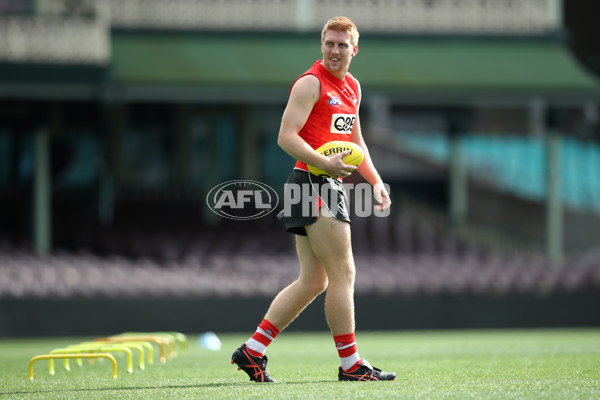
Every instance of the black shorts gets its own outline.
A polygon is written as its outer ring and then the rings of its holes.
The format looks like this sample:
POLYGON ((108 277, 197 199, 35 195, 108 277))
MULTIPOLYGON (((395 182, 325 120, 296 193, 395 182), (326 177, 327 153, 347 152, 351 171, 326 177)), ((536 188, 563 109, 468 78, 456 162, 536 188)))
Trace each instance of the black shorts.
POLYGON ((277 216, 279 220, 283 222, 287 231, 296 234, 306 236, 305 226, 313 224, 317 218, 321 207, 326 207, 334 218, 350 223, 349 212, 349 203, 346 191, 340 180, 332 178, 320 177, 303 170, 294 169, 287 181, 284 188, 284 208, 277 216))

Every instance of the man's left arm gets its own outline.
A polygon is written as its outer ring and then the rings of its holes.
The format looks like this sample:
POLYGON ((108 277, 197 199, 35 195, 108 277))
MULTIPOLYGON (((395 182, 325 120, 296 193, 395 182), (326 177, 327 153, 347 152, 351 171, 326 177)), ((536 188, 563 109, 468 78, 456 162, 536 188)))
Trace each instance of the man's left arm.
POLYGON ((364 152, 364 158, 357 170, 373 187, 373 193, 376 200, 379 204, 375 207, 382 211, 390 207, 391 203, 389 194, 385 188, 382 180, 373 163, 367 146, 363 137, 360 124, 359 113, 360 103, 362 99, 361 87, 359 83, 359 101, 357 107, 357 113, 351 136, 351 141, 360 145, 364 152))

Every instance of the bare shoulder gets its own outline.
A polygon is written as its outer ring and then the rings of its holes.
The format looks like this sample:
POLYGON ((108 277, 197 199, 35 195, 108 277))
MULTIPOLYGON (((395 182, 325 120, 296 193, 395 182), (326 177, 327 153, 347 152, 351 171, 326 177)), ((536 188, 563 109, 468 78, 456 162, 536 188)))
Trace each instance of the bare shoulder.
POLYGON ((290 96, 297 98, 300 100, 309 100, 315 103, 319 100, 321 87, 319 79, 315 76, 310 74, 301 77, 295 82, 292 88, 290 96))

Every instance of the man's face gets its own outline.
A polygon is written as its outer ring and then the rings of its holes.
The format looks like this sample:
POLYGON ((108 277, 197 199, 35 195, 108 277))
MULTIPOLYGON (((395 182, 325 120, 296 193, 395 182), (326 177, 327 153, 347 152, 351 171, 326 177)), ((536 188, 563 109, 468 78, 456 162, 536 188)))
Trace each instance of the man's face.
POLYGON ((358 52, 358 47, 351 44, 351 36, 349 33, 338 31, 328 30, 325 34, 321 49, 323 56, 323 66, 334 75, 341 79, 342 79, 349 67, 351 60, 358 52))

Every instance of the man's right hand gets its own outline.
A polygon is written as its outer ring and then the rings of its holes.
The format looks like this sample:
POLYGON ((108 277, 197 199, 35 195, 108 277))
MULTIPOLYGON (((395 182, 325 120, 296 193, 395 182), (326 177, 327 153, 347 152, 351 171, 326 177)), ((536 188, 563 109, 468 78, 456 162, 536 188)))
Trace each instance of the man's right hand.
POLYGON ((337 177, 346 178, 358 167, 351 165, 343 163, 343 158, 347 155, 351 153, 351 150, 347 150, 340 153, 327 157, 323 156, 323 165, 317 166, 319 168, 328 173, 332 177, 337 177))

